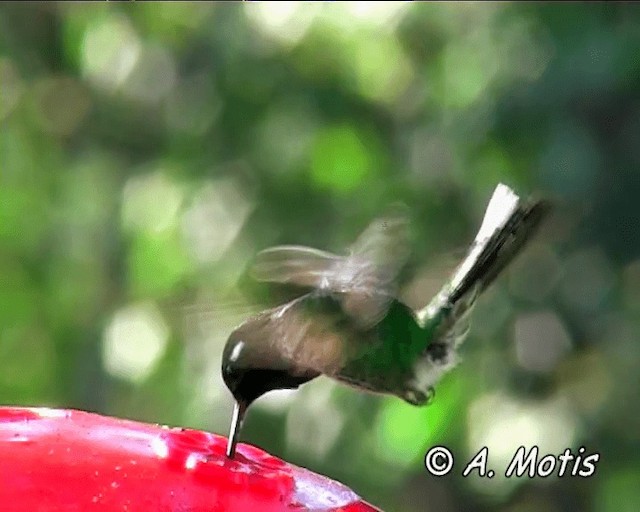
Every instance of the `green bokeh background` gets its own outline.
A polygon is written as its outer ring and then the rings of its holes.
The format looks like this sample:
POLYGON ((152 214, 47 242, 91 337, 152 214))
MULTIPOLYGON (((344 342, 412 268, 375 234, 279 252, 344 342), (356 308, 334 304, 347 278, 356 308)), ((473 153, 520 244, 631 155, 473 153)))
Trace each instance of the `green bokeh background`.
POLYGON ((219 376, 221 348, 232 327, 258 308, 276 304, 283 297, 248 276, 251 260, 260 249, 279 243, 305 244, 339 252, 389 203, 406 203, 413 221, 413 256, 403 281, 402 298, 415 308, 426 304, 475 233, 492 190, 500 180, 522 192, 553 196, 557 208, 538 238, 479 302, 460 365, 437 386, 434 405, 416 409, 396 399, 365 395, 320 378, 294 393, 277 393, 254 405, 242 438, 290 461, 344 482, 384 511, 636 511, 640 505, 640 174, 640 9, 634 4, 434 3, 187 3, 87 4, 53 3, 0 5, 0 402, 10 404, 79 408, 152 422, 208 429, 226 435, 232 404, 219 376), (462 479, 462 463, 486 444, 497 473, 521 444, 559 455, 566 447, 602 454, 594 477, 462 479), (458 457, 453 474, 436 479, 424 470, 424 452, 442 443, 458 457))

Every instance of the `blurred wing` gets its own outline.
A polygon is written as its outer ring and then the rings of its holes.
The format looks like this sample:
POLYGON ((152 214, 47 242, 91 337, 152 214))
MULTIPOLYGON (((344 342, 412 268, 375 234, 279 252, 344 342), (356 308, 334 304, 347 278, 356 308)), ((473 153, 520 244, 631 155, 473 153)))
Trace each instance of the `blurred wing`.
MULTIPOLYGON (((405 265, 410 252, 409 241, 409 223, 407 217, 402 212, 398 211, 374 220, 357 239, 351 247, 349 258, 362 264, 358 266, 358 281, 365 283, 375 283, 376 287, 388 287, 395 288, 397 278, 400 271, 405 265)), ((396 289, 388 290, 393 293, 396 289)))
POLYGON ((399 273, 405 265, 410 254, 409 239, 409 225, 407 217, 398 211, 374 220, 357 239, 351 247, 349 255, 343 268, 343 274, 353 284, 343 300, 343 307, 350 316, 357 319, 359 324, 365 328, 376 324, 384 315, 397 293, 397 281, 399 273))
POLYGON ((259 281, 285 283, 308 288, 328 288, 331 281, 331 276, 344 258, 328 252, 302 246, 278 246, 261 251, 257 256, 252 269, 253 276, 259 281))
POLYGON ((263 281, 285 283, 339 294, 345 312, 363 327, 374 325, 385 313, 396 292, 396 281, 399 272, 406 262, 409 253, 408 232, 408 223, 406 217, 398 212, 373 221, 350 248, 349 255, 345 257, 307 247, 297 246, 280 246, 264 250, 258 254, 253 269, 253 274, 256 279, 263 281))

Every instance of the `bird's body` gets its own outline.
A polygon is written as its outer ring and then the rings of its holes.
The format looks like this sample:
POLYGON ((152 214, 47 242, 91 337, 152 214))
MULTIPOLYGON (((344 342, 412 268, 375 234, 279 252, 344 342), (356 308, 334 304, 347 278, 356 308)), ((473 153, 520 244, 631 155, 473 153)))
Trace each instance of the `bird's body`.
POLYGON ((375 221, 358 239, 347 256, 339 256, 307 247, 285 246, 265 250, 259 255, 254 269, 258 279, 291 284, 306 288, 306 293, 284 305, 263 312, 245 322, 231 334, 224 351, 222 370, 224 380, 236 399, 237 405, 228 452, 232 456, 241 419, 250 403, 272 389, 296 388, 321 374, 366 391, 395 395, 414 405, 422 405, 428 402, 434 383, 456 363, 456 350, 468 331, 469 314, 478 296, 516 255, 538 225, 546 212, 546 205, 539 201, 522 202, 508 187, 499 184, 490 202, 482 225, 466 257, 455 272, 430 303, 420 311, 414 311, 396 297, 397 274, 405 263, 407 252, 406 220, 401 216, 390 216, 375 221))
POLYGON ((340 296, 330 292, 315 291, 306 294, 284 305, 262 313, 237 331, 237 335, 247 339, 247 327, 262 340, 261 347, 265 352, 278 352, 282 357, 282 368, 295 377, 313 377, 322 374, 351 385, 376 392, 394 394, 413 403, 421 403, 420 395, 426 395, 426 391, 405 389, 405 383, 411 380, 414 364, 433 339, 432 323, 426 327, 420 326, 412 309, 397 300, 392 300, 384 316, 375 324, 368 326, 360 325, 344 313, 340 296))

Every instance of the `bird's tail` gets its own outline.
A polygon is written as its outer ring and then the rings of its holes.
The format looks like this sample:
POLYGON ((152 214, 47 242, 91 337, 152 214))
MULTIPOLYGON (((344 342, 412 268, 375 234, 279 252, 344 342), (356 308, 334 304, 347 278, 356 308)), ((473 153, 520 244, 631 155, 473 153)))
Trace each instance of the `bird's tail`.
POLYGON ((418 312, 418 317, 423 325, 445 312, 450 312, 448 321, 443 322, 450 328, 463 316, 467 314, 476 297, 489 286, 517 255, 539 226, 549 210, 549 203, 543 200, 521 199, 506 185, 498 184, 487 207, 483 222, 477 235, 465 258, 445 285, 427 307, 418 312))

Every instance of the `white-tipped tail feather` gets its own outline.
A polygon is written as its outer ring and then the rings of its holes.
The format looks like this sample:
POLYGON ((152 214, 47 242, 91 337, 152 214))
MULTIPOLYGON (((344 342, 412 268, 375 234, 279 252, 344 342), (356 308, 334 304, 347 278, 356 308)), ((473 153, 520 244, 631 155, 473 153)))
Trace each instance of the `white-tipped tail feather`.
POLYGON ((410 388, 424 392, 438 381, 440 377, 454 366, 457 361, 456 349, 465 338, 469 328, 469 316, 477 297, 504 269, 520 251, 541 222, 548 209, 548 205, 545 201, 521 200, 507 185, 499 184, 495 190, 488 205, 482 224, 466 257, 453 274, 448 282, 427 306, 416 314, 419 322, 423 326, 436 321, 434 339, 425 352, 425 356, 417 362, 414 371, 414 378, 410 388))
POLYGON ((481 226, 464 260, 457 268, 447 283, 427 306, 416 314, 423 325, 446 307, 451 308, 463 299, 471 305, 476 295, 490 284, 517 254, 540 223, 547 209, 547 204, 542 201, 522 201, 507 185, 499 184, 496 188, 487 207, 481 226))
POLYGON ((510 188, 503 184, 499 184, 496 188, 487 207, 482 224, 476 236, 469 253, 463 262, 458 268, 454 274, 449 286, 453 290, 459 289, 470 272, 478 262, 489 243, 495 235, 501 231, 512 217, 520 202, 519 198, 510 188))

